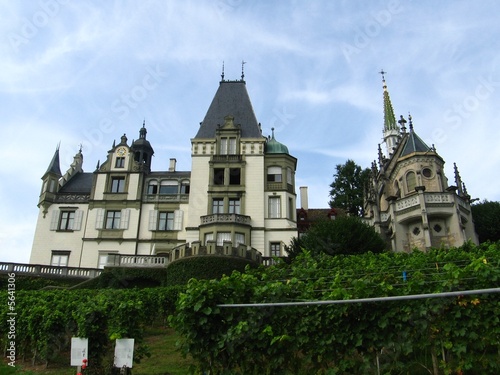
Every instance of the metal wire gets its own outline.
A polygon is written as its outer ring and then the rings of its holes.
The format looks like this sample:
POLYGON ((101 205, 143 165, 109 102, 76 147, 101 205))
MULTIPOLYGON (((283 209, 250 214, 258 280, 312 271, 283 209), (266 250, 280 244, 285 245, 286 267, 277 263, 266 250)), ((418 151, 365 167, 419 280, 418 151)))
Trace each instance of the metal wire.
POLYGON ((500 293, 500 288, 487 288, 489 289, 484 289, 460 291, 447 292, 424 294, 410 295, 379 297, 354 299, 342 300, 324 300, 295 302, 283 302, 261 303, 235 304, 218 304, 217 307, 227 308, 244 307, 274 307, 297 306, 320 305, 345 304, 356 303, 381 302, 385 302, 407 300, 412 300, 434 298, 441 298, 459 296, 481 294, 500 293))

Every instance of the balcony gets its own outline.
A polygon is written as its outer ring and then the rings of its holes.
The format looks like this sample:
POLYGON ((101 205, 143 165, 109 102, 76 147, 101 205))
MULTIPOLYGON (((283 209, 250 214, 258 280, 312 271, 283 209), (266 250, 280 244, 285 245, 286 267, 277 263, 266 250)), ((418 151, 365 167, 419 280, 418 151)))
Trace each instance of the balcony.
POLYGON ((105 266, 118 267, 138 267, 159 268, 166 267, 169 262, 168 257, 159 256, 139 255, 108 254, 108 261, 105 266))
POLYGON ((249 216, 237 214, 213 214, 209 215, 201 216, 201 225, 216 224, 239 224, 251 226, 251 217, 249 216))
POLYGON ((58 266, 25 264, 0 262, 0 273, 13 273, 21 275, 44 276, 55 276, 81 278, 93 278, 99 276, 102 271, 101 269, 71 267, 58 266))
POLYGON ((213 155, 212 161, 214 162, 221 163, 229 162, 230 163, 238 163, 242 161, 242 155, 236 155, 232 154, 234 155, 213 155))

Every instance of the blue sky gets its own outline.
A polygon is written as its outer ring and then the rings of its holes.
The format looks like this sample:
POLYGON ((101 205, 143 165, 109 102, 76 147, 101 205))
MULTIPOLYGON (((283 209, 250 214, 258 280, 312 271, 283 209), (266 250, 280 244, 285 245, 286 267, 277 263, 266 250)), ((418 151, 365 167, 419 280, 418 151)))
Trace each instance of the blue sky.
POLYGON ((274 126, 276 139, 287 145, 292 155, 298 158, 296 184, 309 187, 309 207, 326 207, 336 165, 351 159, 365 168, 377 157, 377 145, 381 142, 383 121, 381 69, 385 69, 387 84, 397 117, 412 114, 415 131, 445 159, 449 185, 453 184, 453 162, 457 164, 469 192, 475 198, 500 201, 498 169, 500 164, 500 127, 495 125, 499 117, 500 89, 500 5, 499 1, 331 1, 268 1, 230 0, 198 1, 70 1, 66 0, 0 1, 0 104, 2 139, 0 171, 0 261, 28 262, 37 216, 41 179, 59 142, 63 174, 82 143, 85 172, 93 171, 99 159, 102 163, 113 142, 126 132, 130 142, 137 137, 144 118, 154 150, 153 170, 168 170, 168 158, 177 158, 177 170, 190 170, 190 139, 194 137, 219 84, 223 60, 226 79, 241 79, 241 60, 245 60, 245 79, 254 110, 266 136, 274 126))

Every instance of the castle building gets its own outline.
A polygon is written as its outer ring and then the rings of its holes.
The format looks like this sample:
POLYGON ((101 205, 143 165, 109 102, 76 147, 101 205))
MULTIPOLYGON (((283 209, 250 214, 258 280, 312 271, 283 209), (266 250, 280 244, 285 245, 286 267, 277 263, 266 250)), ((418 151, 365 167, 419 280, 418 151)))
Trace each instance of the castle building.
POLYGON ((419 137, 415 131, 411 114, 407 122, 402 115, 397 123, 384 76, 382 70, 383 86, 384 120, 383 137, 386 148, 385 155, 379 143, 378 150, 378 162, 373 161, 371 179, 366 189, 364 209, 365 218, 390 244, 393 251, 410 251, 415 248, 425 250, 431 247, 444 247, 459 246, 469 240, 478 244, 471 213, 470 198, 456 166, 454 165, 455 185, 449 186, 444 171, 444 159, 438 154, 434 145, 430 147, 419 137), (407 132, 406 123, 410 126, 407 132))
POLYGON ((39 213, 30 260, 31 264, 94 268, 109 265, 116 256, 167 255, 172 259, 192 254, 213 253, 209 249, 222 248, 242 254, 249 250, 264 256, 283 256, 285 244, 297 236, 295 178, 297 159, 290 155, 287 147, 276 140, 273 132, 271 136, 264 136, 255 115, 242 75, 241 80, 230 81, 222 79, 205 116, 191 142, 192 171, 177 171, 175 159, 171 159, 168 171, 153 171, 152 166, 153 147, 147 137, 145 122, 139 131, 139 138, 129 144, 126 134, 109 150, 105 161, 92 172, 84 172, 82 149, 76 155, 66 174, 61 174, 58 147, 42 180, 42 188, 38 204, 39 213))

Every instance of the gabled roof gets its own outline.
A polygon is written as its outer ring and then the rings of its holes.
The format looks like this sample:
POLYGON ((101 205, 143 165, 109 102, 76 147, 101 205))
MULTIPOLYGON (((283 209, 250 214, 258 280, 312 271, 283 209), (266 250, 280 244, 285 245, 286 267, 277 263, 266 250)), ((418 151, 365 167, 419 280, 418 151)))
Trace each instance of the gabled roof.
POLYGON ((426 152, 431 151, 431 148, 425 144, 425 143, 414 131, 410 131, 410 132, 407 138, 400 156, 401 157, 408 155, 415 152, 426 152))
POLYGON ((235 124, 241 124, 241 138, 260 138, 262 135, 247 91, 245 82, 243 80, 237 81, 223 81, 222 80, 195 138, 215 138, 218 125, 223 125, 225 122, 224 118, 229 115, 234 117, 235 124))

